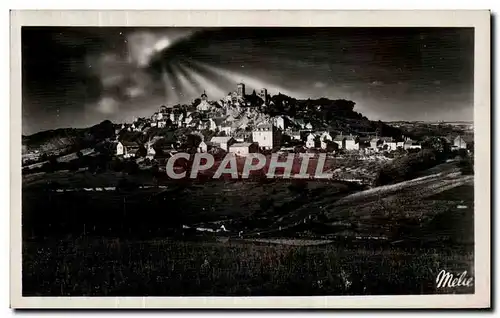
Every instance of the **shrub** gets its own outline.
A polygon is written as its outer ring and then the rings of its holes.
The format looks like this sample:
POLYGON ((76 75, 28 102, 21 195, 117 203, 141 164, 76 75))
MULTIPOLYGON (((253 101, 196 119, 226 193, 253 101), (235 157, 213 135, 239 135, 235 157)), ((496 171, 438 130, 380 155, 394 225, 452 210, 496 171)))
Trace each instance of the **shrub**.
POLYGON ((124 167, 125 172, 129 174, 134 174, 138 172, 139 171, 139 167, 137 163, 135 161, 131 160, 125 162, 124 167))
POLYGON ((116 172, 120 172, 123 171, 124 167, 124 165, 122 161, 118 159, 115 159, 110 162, 110 169, 116 172))
POLYGON ((400 157, 385 165, 379 172, 375 181, 375 185, 383 185, 407 180, 415 176, 417 172, 433 167, 442 160, 441 156, 437 156, 435 152, 431 150, 426 149, 415 153, 411 153, 406 156, 400 157))
POLYGON ((470 175, 474 174, 474 167, 473 158, 470 157, 470 158, 461 159, 458 164, 463 175, 470 175))

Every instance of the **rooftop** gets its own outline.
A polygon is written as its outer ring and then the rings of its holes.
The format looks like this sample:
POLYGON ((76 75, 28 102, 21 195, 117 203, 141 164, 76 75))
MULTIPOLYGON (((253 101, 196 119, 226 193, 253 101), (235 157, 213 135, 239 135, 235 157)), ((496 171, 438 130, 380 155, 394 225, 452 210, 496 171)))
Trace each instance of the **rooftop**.
POLYGON ((262 123, 258 125, 257 125, 256 129, 259 130, 272 130, 272 125, 268 123, 262 123))
POLYGON ((243 143, 236 143, 229 147, 232 148, 237 147, 239 148, 248 147, 254 144, 254 143, 245 142, 243 143))
POLYGON ((213 142, 217 143, 226 142, 233 138, 234 137, 228 136, 214 136, 216 137, 212 137, 210 141, 213 142))
POLYGON ((138 149, 139 145, 135 142, 129 141, 120 141, 121 144, 126 147, 137 147, 138 149))

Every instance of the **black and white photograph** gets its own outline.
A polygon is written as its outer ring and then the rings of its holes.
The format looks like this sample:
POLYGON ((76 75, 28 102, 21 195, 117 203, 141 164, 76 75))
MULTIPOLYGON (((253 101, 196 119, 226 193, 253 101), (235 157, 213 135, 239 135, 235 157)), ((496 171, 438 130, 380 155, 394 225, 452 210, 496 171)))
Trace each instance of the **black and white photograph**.
MULTIPOLYGON (((63 297, 217 297, 412 296, 441 295, 464 297, 485 294, 480 304, 489 306, 489 272, 477 272, 489 263, 489 245, 478 245, 478 221, 486 225, 481 240, 489 244, 489 170, 478 179, 477 169, 489 169, 489 99, 489 72, 478 76, 478 32, 472 24, 441 26, 393 26, 379 19, 380 26, 230 25, 91 25, 31 24, 19 26, 19 103, 10 105, 20 115, 17 162, 10 163, 19 171, 19 298, 63 297), (479 78, 488 90, 477 91, 479 78), (484 262, 476 258, 481 247, 484 262)), ((489 13, 477 14, 489 33, 489 13)), ((489 68, 489 46, 484 47, 486 60, 489 68)))

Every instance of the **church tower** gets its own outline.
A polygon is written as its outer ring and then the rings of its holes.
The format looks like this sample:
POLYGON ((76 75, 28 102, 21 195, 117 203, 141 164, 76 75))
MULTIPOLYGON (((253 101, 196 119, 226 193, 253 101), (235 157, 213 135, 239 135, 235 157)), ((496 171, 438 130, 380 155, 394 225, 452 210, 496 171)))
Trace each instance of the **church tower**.
POLYGON ((267 90, 266 88, 262 88, 260 91, 259 96, 264 102, 266 105, 268 101, 267 97, 269 95, 267 94, 267 90))
POLYGON ((241 83, 240 82, 237 86, 237 94, 239 98, 240 96, 240 98, 245 96, 245 84, 241 83))

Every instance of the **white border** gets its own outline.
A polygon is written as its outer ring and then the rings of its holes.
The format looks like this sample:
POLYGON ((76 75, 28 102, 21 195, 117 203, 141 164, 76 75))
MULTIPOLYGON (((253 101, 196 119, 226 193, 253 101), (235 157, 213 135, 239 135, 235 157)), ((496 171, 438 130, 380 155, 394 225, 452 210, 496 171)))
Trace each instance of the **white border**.
POLYGON ((462 11, 249 11, 52 11, 11 11, 11 143, 10 148, 11 172, 11 307, 16 308, 483 308, 491 306, 490 299, 490 12, 485 10, 462 11), (475 129, 475 241, 475 281, 476 295, 371 296, 269 297, 21 297, 21 290, 21 141, 21 79, 20 28, 25 25, 50 26, 240 26, 348 26, 365 27, 384 26, 397 27, 410 26, 475 27, 474 119, 475 129))

